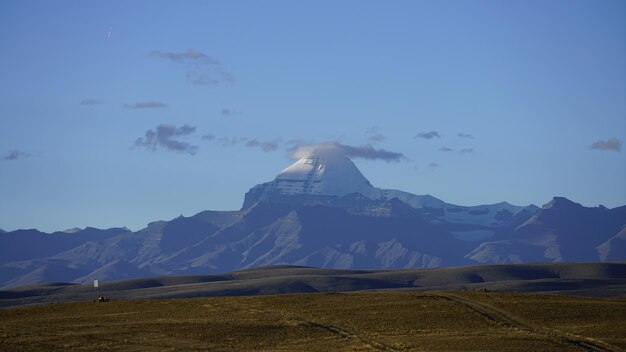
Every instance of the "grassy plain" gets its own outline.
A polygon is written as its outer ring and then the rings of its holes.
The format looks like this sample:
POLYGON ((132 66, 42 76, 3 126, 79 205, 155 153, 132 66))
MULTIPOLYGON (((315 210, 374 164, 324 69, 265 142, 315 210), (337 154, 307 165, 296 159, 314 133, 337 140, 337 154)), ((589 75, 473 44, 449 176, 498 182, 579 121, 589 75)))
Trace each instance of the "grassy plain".
POLYGON ((51 304, 0 310, 0 351, 54 351, 58 350, 181 351, 199 350, 216 351, 619 351, 626 348, 626 298, 593 298, 534 294, 483 292, 364 292, 360 293, 325 293, 135 301, 127 300, 102 303, 82 302, 51 304))

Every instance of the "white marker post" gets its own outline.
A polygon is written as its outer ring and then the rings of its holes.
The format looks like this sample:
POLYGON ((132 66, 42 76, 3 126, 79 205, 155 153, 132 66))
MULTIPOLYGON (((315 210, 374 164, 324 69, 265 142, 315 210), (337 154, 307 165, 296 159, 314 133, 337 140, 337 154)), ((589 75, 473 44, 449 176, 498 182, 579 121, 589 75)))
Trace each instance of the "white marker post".
POLYGON ((95 289, 96 289, 96 297, 95 301, 98 302, 99 300, 99 283, 97 279, 95 279, 93 284, 95 289))

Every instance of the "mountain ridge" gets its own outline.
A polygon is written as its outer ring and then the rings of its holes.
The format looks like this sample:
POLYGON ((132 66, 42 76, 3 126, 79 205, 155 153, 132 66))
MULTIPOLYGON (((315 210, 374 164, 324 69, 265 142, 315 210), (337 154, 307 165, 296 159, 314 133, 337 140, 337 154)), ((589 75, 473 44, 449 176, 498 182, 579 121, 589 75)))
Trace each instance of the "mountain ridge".
POLYGON ((604 207, 588 208, 562 197, 555 197, 543 206, 516 206, 505 202, 474 206, 460 206, 448 203, 429 195, 420 196, 396 190, 385 190, 373 187, 348 158, 325 151, 306 156, 280 172, 275 180, 255 186, 246 193, 242 208, 237 211, 203 211, 188 217, 180 216, 168 221, 153 221, 141 230, 132 232, 124 228, 101 230, 86 228, 72 233, 58 232, 47 234, 34 230, 19 230, 0 234, 0 288, 46 281, 84 282, 100 276, 110 279, 124 278, 130 275, 159 275, 210 274, 262 266, 287 264, 339 269, 390 268, 421 268, 478 264, 497 264, 539 262, 626 260, 626 206, 609 209, 604 207))

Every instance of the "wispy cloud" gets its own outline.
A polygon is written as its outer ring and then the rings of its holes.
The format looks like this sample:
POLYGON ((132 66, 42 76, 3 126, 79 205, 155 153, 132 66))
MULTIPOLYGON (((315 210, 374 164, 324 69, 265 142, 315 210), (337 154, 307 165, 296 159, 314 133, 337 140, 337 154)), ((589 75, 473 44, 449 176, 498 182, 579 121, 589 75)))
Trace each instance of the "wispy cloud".
POLYGON ((457 136, 461 138, 473 139, 475 137, 472 135, 467 133, 459 132, 461 133, 457 133, 457 136))
POLYGON ((160 124, 154 129, 147 130, 144 137, 140 137, 135 141, 134 146, 140 148, 145 148, 152 151, 156 151, 158 149, 162 149, 194 155, 197 151, 198 147, 189 143, 178 140, 178 138, 187 136, 195 132, 196 127, 187 125, 176 127, 172 125, 160 124))
POLYGON ((243 137, 221 137, 215 141, 220 145, 224 147, 234 146, 244 142, 249 138, 243 137))
POLYGON ((184 52, 175 52, 153 51, 149 53, 149 56, 166 60, 176 64, 182 65, 185 71, 186 78, 193 84, 202 85, 211 85, 226 82, 230 82, 234 81, 235 77, 232 73, 228 72, 216 59, 200 51, 193 49, 188 49, 184 52))
POLYGON ((246 147, 248 147, 259 148, 265 152, 269 152, 274 151, 278 149, 282 142, 282 139, 278 138, 276 138, 270 141, 261 141, 255 138, 246 142, 246 147))
POLYGON ((464 148, 459 151, 459 153, 464 154, 469 154, 474 152, 474 149, 472 148, 464 148))
POLYGON ((342 144, 337 142, 327 142, 325 143, 296 145, 289 154, 289 158, 296 160, 317 153, 334 155, 332 154, 339 154, 354 159, 359 158, 373 160, 382 160, 388 162, 398 162, 406 159, 403 153, 389 151, 382 149, 377 149, 370 145, 351 146, 342 144))
POLYGON ((195 62, 199 62, 205 64, 216 65, 220 64, 215 59, 209 56, 204 53, 191 48, 184 52, 172 52, 154 51, 150 52, 149 56, 156 57, 168 60, 172 62, 178 63, 195 62))
POLYGON ((387 138, 383 133, 382 135, 381 128, 373 126, 375 127, 370 127, 365 133, 369 135, 367 139, 368 143, 373 145, 383 141, 387 138))
POLYGON ((425 132, 421 132, 414 136, 414 138, 432 139, 433 138, 441 138, 441 136, 438 132, 433 130, 434 131, 425 132))
POLYGON ((439 151, 444 152, 451 152, 454 150, 448 147, 444 146, 440 148, 439 147, 439 151))
POLYGON ((387 138, 386 136, 380 133, 378 133, 368 137, 368 139, 367 139, 370 144, 376 144, 383 141, 387 138))
POLYGON ((133 104, 124 104, 124 107, 134 109, 154 109, 165 108, 169 107, 165 104, 160 102, 154 101, 146 101, 142 102, 138 102, 133 104))
POLYGON ((271 140, 262 140, 259 138, 235 137, 219 137, 213 134, 206 134, 202 136, 202 140, 210 142, 214 142, 213 143, 223 147, 230 147, 237 146, 242 144, 246 147, 251 148, 258 148, 265 152, 269 152, 274 151, 280 148, 283 143, 281 138, 275 138, 271 140))
POLYGON ((300 145, 311 144, 315 144, 315 142, 313 141, 303 139, 299 138, 295 138, 297 139, 291 139, 284 143, 288 146, 290 146, 293 150, 296 146, 300 145))
POLYGON ((612 151, 621 152, 622 142, 616 138, 609 138, 611 139, 603 140, 599 140, 593 143, 590 147, 593 150, 612 151))
POLYGON ((221 114, 224 116, 231 117, 235 115, 235 112, 232 110, 228 108, 224 108, 223 110, 222 108, 221 114))
POLYGON ((103 101, 102 101, 98 99, 93 99, 94 98, 90 99, 85 99, 80 102, 80 105, 84 105, 91 106, 96 105, 103 104, 103 101))
POLYGON ((432 169, 438 168, 440 165, 438 163, 434 162, 430 162, 428 165, 428 167, 430 167, 432 169))
POLYGON ((31 156, 32 155, 28 153, 23 151, 17 150, 9 150, 5 156, 3 158, 4 160, 13 161, 31 156))
POLYGON ((212 141, 216 139, 216 136, 212 134, 206 134, 202 136, 201 139, 204 140, 208 141, 212 141))

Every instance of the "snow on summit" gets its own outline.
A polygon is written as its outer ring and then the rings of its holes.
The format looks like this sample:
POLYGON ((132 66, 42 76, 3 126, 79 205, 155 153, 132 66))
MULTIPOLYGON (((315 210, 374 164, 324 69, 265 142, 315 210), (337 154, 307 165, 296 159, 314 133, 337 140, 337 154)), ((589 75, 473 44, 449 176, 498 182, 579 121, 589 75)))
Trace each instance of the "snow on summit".
POLYGON ((329 148, 319 148, 312 151, 279 173, 275 180, 275 189, 282 194, 303 194, 340 196, 352 193, 359 193, 369 198, 380 198, 380 190, 372 186, 348 157, 329 148))

